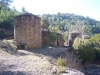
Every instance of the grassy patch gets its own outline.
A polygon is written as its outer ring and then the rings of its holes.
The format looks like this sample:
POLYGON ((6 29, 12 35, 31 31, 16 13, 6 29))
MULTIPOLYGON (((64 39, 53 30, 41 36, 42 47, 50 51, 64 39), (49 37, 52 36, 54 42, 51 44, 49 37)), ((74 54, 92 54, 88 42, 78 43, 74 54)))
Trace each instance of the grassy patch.
POLYGON ((49 37, 51 41, 55 41, 57 39, 57 35, 56 34, 52 32, 53 33, 50 33, 49 37))
POLYGON ((66 68, 66 60, 60 57, 59 57, 56 63, 56 64, 58 67, 57 74, 59 74, 65 72, 66 68))

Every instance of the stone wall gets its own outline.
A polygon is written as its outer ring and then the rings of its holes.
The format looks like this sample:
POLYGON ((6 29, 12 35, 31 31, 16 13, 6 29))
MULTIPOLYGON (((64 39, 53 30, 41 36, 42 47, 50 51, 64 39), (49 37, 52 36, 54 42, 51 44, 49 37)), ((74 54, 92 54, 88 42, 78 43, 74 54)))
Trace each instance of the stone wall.
POLYGON ((74 32, 70 32, 69 35, 69 41, 68 39, 69 43, 69 46, 72 47, 73 43, 75 38, 77 37, 81 38, 81 33, 77 31, 72 31, 74 32))
POLYGON ((30 49, 41 48, 42 44, 42 38, 41 29, 41 25, 40 21, 41 19, 35 15, 29 13, 25 13, 25 14, 20 15, 16 17, 15 16, 14 23, 14 38, 18 43, 20 45, 24 45, 28 47, 30 49))
POLYGON ((58 37, 57 38, 55 41, 51 41, 49 37, 50 33, 53 33, 49 31, 42 31, 42 44, 53 46, 64 46, 64 40, 62 34, 56 33, 54 34, 58 37))
POLYGON ((57 45, 60 46, 64 46, 64 42, 65 42, 62 35, 63 34, 57 33, 57 45))

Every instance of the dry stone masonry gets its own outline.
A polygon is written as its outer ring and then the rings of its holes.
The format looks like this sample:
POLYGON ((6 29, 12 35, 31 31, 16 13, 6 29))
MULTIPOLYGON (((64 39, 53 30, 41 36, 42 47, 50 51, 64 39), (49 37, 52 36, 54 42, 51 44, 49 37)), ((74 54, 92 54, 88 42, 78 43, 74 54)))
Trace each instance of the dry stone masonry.
POLYGON ((81 38, 81 33, 77 31, 72 31, 74 32, 70 32, 69 35, 69 46, 72 47, 73 43, 75 38, 77 37, 81 38))
POLYGON ((20 47, 25 48, 23 47, 30 49, 41 48, 42 44, 42 40, 41 29, 41 21, 40 23, 41 19, 40 18, 35 15, 34 15, 30 13, 26 13, 21 15, 20 15, 16 17, 15 16, 14 23, 14 38, 18 43, 18 47, 20 47))
POLYGON ((64 40, 62 34, 53 32, 47 31, 42 31, 42 44, 44 44, 52 46, 62 46, 60 47, 64 46, 64 40), (49 36, 52 32, 53 33, 57 36, 57 39, 55 41, 51 41, 49 37, 49 36))

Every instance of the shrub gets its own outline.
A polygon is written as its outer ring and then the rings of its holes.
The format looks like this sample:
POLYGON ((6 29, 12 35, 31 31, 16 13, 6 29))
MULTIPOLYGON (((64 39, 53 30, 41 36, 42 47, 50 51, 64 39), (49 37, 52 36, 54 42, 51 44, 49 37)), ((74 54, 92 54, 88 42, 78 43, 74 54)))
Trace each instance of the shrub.
POLYGON ((66 67, 59 67, 56 74, 64 73, 66 69, 66 67))
POLYGON ((78 49, 78 51, 79 59, 83 60, 82 61, 82 64, 86 64, 90 62, 94 59, 96 55, 95 54, 95 48, 91 45, 93 44, 89 44, 85 45, 81 45, 78 49))
POLYGON ((68 35, 69 34, 65 33, 63 35, 64 40, 68 40, 68 35))
POLYGON ((96 34, 90 38, 90 40, 95 46, 95 50, 96 48, 95 52, 96 56, 97 57, 95 58, 100 60, 100 34, 96 34))
POLYGON ((90 41, 95 43, 99 43, 100 45, 100 34, 96 34, 90 38, 90 41))
POLYGON ((84 45, 88 43, 90 41, 87 39, 76 38, 74 41, 73 46, 74 50, 78 50, 78 48, 82 45, 84 45))
POLYGON ((50 33, 49 37, 51 41, 55 41, 57 38, 56 34, 52 32, 53 33, 50 33))
POLYGON ((64 68, 66 61, 66 60, 60 57, 59 57, 56 63, 57 66, 63 66, 64 68))
POLYGON ((96 34, 90 38, 90 40, 93 44, 94 42, 94 44, 96 48, 100 48, 100 34, 96 34))
POLYGON ((100 60, 100 48, 99 48, 95 50, 96 59, 100 60))
POLYGON ((90 62, 94 59, 96 55, 95 54, 95 50, 96 50, 93 43, 91 42, 87 39, 76 38, 74 41, 73 47, 76 52, 79 56, 79 60, 80 58, 82 60, 82 64, 86 64, 90 62))
POLYGON ((60 57, 59 57, 56 63, 56 64, 58 67, 57 74, 59 74, 65 72, 66 68, 66 60, 60 57))

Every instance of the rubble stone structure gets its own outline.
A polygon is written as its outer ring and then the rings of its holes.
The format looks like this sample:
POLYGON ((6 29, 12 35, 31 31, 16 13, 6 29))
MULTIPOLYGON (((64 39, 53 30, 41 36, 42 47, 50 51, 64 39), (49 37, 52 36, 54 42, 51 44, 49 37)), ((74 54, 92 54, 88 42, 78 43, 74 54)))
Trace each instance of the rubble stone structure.
POLYGON ((77 31, 72 31, 74 32, 70 32, 69 35, 69 46, 72 47, 73 43, 75 38, 77 37, 81 38, 81 33, 77 31))
POLYGON ((18 43, 18 47, 22 47, 21 46, 24 48, 25 47, 26 48, 27 47, 29 49, 41 48, 42 44, 42 40, 41 27, 41 22, 40 21, 41 19, 37 16, 30 13, 26 13, 15 17, 14 22, 14 38, 17 42, 18 43))
POLYGON ((60 47, 64 46, 64 40, 62 34, 53 32, 47 31, 42 31, 42 44, 53 46, 55 47, 56 46, 62 46, 60 47), (49 37, 49 36, 52 32, 53 33, 57 36, 57 39, 55 41, 51 41, 49 37))

